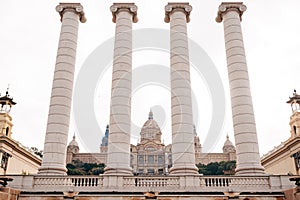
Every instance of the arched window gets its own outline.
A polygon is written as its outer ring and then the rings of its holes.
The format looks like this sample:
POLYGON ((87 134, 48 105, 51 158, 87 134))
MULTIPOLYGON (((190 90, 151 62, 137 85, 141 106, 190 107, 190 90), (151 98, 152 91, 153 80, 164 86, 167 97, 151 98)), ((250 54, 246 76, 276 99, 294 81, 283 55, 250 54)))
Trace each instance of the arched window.
POLYGON ((153 164, 154 162, 154 156, 152 155, 148 155, 148 162, 149 164, 153 164))
POLYGON ((7 127, 6 130, 6 136, 8 136, 9 132, 9 127, 7 127))
POLYGON ((295 136, 297 134, 297 130, 296 126, 293 126, 295 136))

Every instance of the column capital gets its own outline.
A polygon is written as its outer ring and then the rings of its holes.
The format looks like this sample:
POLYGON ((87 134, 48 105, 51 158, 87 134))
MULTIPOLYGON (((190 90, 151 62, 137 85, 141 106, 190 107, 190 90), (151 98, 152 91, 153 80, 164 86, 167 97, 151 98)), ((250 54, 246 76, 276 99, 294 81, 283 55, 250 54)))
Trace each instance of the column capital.
POLYGON ((218 9, 218 13, 216 18, 216 22, 221 23, 223 19, 223 15, 230 11, 234 11, 238 13, 240 17, 241 22, 242 20, 242 16, 244 11, 246 11, 247 7, 242 3, 244 2, 222 2, 218 9))
POLYGON ((119 12, 123 11, 128 12, 132 15, 132 20, 134 23, 138 22, 137 13, 137 6, 133 3, 113 3, 113 4, 110 8, 110 9, 112 13, 113 17, 112 21, 115 23, 116 23, 116 16, 119 12))
POLYGON ((179 11, 183 12, 186 16, 186 22, 188 23, 190 20, 190 13, 192 10, 192 6, 185 2, 181 3, 182 2, 176 2, 172 3, 168 3, 165 7, 165 17, 164 21, 167 23, 171 22, 170 21, 170 15, 177 11, 179 11))
POLYGON ((73 12, 79 16, 79 18, 80 22, 85 23, 86 21, 85 14, 84 14, 82 5, 79 3, 59 3, 58 7, 57 5, 56 7, 56 11, 59 13, 61 17, 61 22, 62 20, 63 16, 65 12, 70 11, 68 12, 73 12))

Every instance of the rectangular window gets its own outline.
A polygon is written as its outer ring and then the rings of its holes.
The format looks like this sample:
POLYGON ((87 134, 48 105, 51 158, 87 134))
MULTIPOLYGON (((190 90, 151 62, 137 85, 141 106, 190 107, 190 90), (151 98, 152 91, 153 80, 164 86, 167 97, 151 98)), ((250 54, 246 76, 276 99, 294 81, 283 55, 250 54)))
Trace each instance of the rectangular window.
POLYGON ((159 175, 163 175, 163 169, 158 169, 158 173, 159 175))
POLYGON ((140 175, 144 173, 144 169, 138 169, 138 172, 140 175))
POLYGON ((154 175, 154 169, 148 169, 147 171, 148 175, 154 175))

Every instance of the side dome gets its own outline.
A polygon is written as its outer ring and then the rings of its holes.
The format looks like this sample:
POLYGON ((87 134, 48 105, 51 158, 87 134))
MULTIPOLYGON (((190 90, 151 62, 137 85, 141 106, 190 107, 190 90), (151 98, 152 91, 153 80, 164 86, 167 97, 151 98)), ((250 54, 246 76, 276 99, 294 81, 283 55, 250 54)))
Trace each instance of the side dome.
POLYGON ((235 146, 233 144, 229 139, 229 138, 228 134, 226 137, 226 140, 223 146, 223 153, 229 153, 237 151, 235 150, 235 146))
POLYGON ((74 135, 72 140, 69 144, 68 146, 77 146, 78 148, 78 144, 76 140, 75 139, 75 135, 74 135))
POLYGON ((70 153, 68 152, 75 153, 73 154, 79 153, 79 146, 76 140, 75 141, 75 136, 74 134, 73 138, 67 147, 67 152, 70 153))
POLYGON ((159 142, 161 142, 161 136, 162 134, 159 126, 155 120, 153 118, 153 114, 151 110, 150 110, 148 119, 144 124, 142 128, 140 133, 141 137, 141 142, 143 142, 145 140, 155 140, 159 142))

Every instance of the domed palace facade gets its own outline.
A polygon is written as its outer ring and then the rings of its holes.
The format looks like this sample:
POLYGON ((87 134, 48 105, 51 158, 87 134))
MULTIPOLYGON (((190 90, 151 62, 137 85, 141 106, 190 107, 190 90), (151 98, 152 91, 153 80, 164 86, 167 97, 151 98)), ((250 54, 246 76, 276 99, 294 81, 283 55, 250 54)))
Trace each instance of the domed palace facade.
MULTIPOLYGON (((172 164, 172 144, 165 145, 161 139, 162 133, 158 123, 154 119, 153 113, 151 110, 149 113, 148 119, 141 128, 140 135, 140 142, 136 145, 130 144, 130 164, 133 170, 133 173, 137 175, 167 175, 172 164)), ((74 135, 67 148, 67 157, 66 162, 70 163, 74 160, 79 160, 86 163, 102 163, 106 164, 107 158, 107 151, 109 131, 109 126, 107 125, 105 134, 102 139, 102 142, 100 146, 100 152, 96 153, 79 153, 79 147, 74 135)), ((230 140, 228 135, 223 146, 223 153, 203 153, 199 137, 198 136, 194 125, 194 139, 195 159, 196 163, 207 164, 213 162, 236 160, 236 148, 230 140)))

